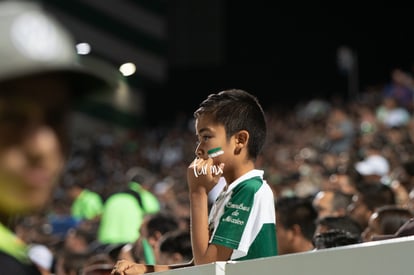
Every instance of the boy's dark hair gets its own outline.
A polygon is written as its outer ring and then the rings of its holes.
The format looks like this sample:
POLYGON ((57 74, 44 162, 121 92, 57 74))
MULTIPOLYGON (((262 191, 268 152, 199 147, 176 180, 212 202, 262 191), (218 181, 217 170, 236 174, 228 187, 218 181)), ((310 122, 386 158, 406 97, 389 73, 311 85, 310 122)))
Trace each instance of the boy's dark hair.
POLYGON ((307 240, 312 241, 316 228, 315 222, 317 218, 317 213, 312 204, 312 197, 306 197, 304 198, 295 196, 293 197, 282 197, 277 200, 275 206, 277 213, 277 218, 280 225, 287 229, 291 229, 295 224, 300 226, 303 235, 307 240))
POLYGON ((226 131, 226 137, 228 139, 239 131, 244 130, 248 131, 250 136, 248 147, 248 151, 249 155, 252 159, 256 159, 262 148, 265 142, 267 130, 265 115, 263 110, 257 98, 244 90, 236 89, 228 89, 215 94, 210 94, 204 101, 200 103, 199 107, 194 113, 194 117, 197 118, 201 115, 210 114, 214 121, 223 125, 226 131))

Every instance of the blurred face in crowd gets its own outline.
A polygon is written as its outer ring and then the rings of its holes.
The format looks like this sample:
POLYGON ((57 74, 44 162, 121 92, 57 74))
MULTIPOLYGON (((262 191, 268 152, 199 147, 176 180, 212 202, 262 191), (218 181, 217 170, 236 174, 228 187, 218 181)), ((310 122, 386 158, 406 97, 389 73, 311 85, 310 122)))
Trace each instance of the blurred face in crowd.
POLYGON ((322 218, 327 216, 331 216, 335 214, 333 211, 332 206, 332 201, 334 197, 334 193, 330 191, 321 191, 319 192, 318 192, 313 201, 313 205, 315 209, 318 213, 318 218, 322 218))
POLYGON ((382 234, 379 223, 378 222, 378 215, 377 213, 373 213, 370 218, 368 222, 368 226, 365 229, 362 234, 362 237, 365 243, 366 242, 371 241, 373 235, 380 235, 382 234))
POLYGON ((281 255, 287 254, 295 252, 293 248, 293 246, 295 242, 295 229, 299 226, 295 224, 293 228, 286 228, 283 226, 281 221, 279 219, 277 214, 276 216, 277 225, 276 234, 277 238, 278 254, 281 255))
POLYGON ((368 208, 364 202, 361 194, 355 194, 352 198, 352 202, 348 207, 348 213, 350 217, 357 221, 364 229, 367 225, 369 219, 372 213, 372 211, 368 209, 368 208))
POLYGON ((63 81, 55 78, 42 77, 34 78, 0 84, 0 211, 0 218, 6 219, 12 215, 28 213, 41 209, 48 201, 51 196, 52 191, 63 169, 66 145, 66 132, 65 115, 67 114, 68 94, 63 81))

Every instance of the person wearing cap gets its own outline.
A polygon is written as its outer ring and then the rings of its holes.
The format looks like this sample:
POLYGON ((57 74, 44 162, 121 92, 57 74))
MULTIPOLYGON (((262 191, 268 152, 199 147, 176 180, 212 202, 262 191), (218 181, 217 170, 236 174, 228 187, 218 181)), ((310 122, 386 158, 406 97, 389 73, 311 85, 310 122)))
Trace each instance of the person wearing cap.
POLYGON ((114 90, 112 79, 106 79, 98 73, 93 72, 81 64, 75 50, 74 41, 65 28, 61 25, 36 2, 16 1, 1 1, 0 6, 0 61, 0 222, 0 265, 2 274, 41 274, 29 257, 29 246, 14 233, 14 224, 18 217, 28 216, 46 208, 63 170, 67 158, 69 140, 67 119, 74 99, 88 92, 98 92, 114 90))
POLYGON ((376 140, 364 148, 364 158, 360 161, 356 162, 354 166, 355 169, 364 181, 376 182, 377 181, 386 182, 391 171, 390 163, 386 157, 382 155, 382 149, 384 145, 382 141, 376 140))
POLYGON ((365 148, 365 158, 360 161, 355 163, 355 169, 360 176, 361 181, 368 182, 380 182, 390 186, 395 194, 396 198, 396 203, 402 205, 408 204, 409 198, 409 194, 407 190, 401 183, 397 176, 395 178, 395 171, 393 170, 389 161, 386 157, 382 155, 382 149, 385 145, 383 143, 377 140, 365 148))

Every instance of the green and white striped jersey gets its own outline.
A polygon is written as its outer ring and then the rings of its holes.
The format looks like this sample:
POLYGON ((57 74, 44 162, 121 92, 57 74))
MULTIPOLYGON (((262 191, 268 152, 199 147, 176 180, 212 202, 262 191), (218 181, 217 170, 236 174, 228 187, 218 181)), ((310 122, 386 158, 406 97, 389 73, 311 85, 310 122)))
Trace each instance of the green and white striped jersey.
POLYGON ((209 217, 210 243, 225 246, 234 250, 229 260, 244 260, 272 256, 277 256, 277 243, 275 225, 275 217, 274 198, 272 190, 263 177, 264 172, 261 170, 252 170, 236 180, 220 193, 211 209, 209 217))

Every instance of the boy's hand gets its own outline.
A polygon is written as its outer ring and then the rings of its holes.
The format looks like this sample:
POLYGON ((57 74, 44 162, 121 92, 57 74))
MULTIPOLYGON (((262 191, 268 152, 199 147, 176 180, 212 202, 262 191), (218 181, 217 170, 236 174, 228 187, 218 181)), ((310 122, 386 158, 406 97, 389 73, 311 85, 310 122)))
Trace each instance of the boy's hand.
POLYGON ((190 165, 187 170, 187 178, 188 184, 190 191, 203 189, 207 194, 218 182, 223 173, 224 163, 220 163, 219 165, 215 165, 212 158, 204 159, 200 158, 196 158, 190 165))

